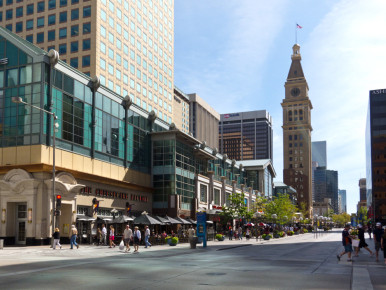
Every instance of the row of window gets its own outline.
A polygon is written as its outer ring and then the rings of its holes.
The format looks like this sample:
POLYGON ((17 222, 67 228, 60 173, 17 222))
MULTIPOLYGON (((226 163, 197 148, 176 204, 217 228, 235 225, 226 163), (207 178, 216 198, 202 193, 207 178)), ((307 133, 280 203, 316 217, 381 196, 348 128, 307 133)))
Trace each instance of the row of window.
MULTIPOLYGON (((5 11, 5 20, 12 20, 14 16, 14 14, 16 18, 23 17, 24 13, 24 7, 20 7, 13 9, 9 9, 5 11)), ((78 20, 80 16, 80 12, 78 8, 71 10, 70 15, 71 21, 78 20)), ((91 17, 91 6, 85 6, 87 7, 83 7, 83 18, 91 17)), ((64 11, 59 13, 59 22, 62 23, 67 22, 67 11, 64 11)), ((53 14, 48 16, 48 25, 52 25, 56 24, 56 14, 53 14)), ((0 15, 0 21, 4 20, 3 19, 3 13, 1 10, 0 15)), ((28 5, 27 8, 27 15, 33 14, 33 11, 32 13, 28 13, 28 5)), ((45 17, 41 17, 37 19, 40 19, 45 17)), ((44 22, 43 20, 43 24, 44 26, 44 22)))
MULTIPOLYGON (((50 10, 51 9, 55 9, 58 1, 60 7, 64 7, 71 3, 72 5, 77 4, 81 1, 77 0, 47 0, 48 4, 47 8, 50 10)), ((44 12, 45 6, 45 1, 41 1, 37 3, 37 12, 44 12)), ((5 2, 6 6, 11 5, 15 2, 16 3, 21 3, 24 1, 22 0, 6 0, 5 2)), ((28 4, 27 7, 31 14, 33 13, 34 9, 33 10, 34 4, 28 4)), ((0 6, 1 8, 4 4, 4 0, 0 0, 0 6)), ((90 0, 83 0, 85 2, 90 0)))

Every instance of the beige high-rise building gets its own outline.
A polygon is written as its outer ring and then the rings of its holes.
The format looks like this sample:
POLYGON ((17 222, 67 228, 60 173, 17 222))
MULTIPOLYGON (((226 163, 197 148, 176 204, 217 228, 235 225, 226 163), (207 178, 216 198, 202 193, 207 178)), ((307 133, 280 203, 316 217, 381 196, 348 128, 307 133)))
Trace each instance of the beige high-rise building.
POLYGON ((174 93, 173 104, 174 116, 173 121, 178 129, 185 133, 189 134, 189 98, 186 94, 176 87, 174 87, 174 93))
POLYGON ((310 214, 312 214, 312 158, 311 133, 312 129, 311 122, 311 110, 313 107, 308 95, 309 88, 301 65, 301 61, 300 46, 296 43, 293 47, 292 61, 291 65, 285 86, 285 98, 282 103, 283 113, 283 153, 284 165, 283 169, 284 183, 296 189, 298 204, 305 203, 310 214))
POLYGON ((190 102, 190 131, 196 139, 206 142, 206 145, 212 148, 219 148, 219 128, 220 114, 216 111, 207 103, 199 96, 195 93, 191 94, 188 94, 190 102))
POLYGON ((159 118, 170 123, 172 122, 173 112, 174 14, 174 0, 90 0, 47 0, 43 1, 21 0, 0 1, 0 25, 8 29, 47 51, 54 49, 58 51, 61 59, 87 75, 100 77, 101 84, 122 96, 130 95, 132 101, 147 111, 154 110, 159 118))

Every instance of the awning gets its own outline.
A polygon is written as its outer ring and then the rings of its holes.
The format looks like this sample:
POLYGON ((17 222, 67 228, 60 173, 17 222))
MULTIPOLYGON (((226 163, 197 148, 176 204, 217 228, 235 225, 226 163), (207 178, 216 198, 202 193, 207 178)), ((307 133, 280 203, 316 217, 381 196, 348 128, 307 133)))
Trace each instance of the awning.
POLYGON ((102 220, 107 222, 111 222, 113 219, 113 217, 111 216, 98 216, 97 218, 98 220, 102 220))
POLYGON ((174 218, 182 223, 182 224, 187 225, 191 225, 192 223, 182 218, 178 217, 174 218))
POLYGON ((183 222, 179 220, 166 216, 165 218, 172 224, 183 224, 183 222))
POLYGON ((84 215, 78 214, 77 216, 77 220, 80 221, 94 221, 95 219, 95 218, 84 215))
POLYGON ((128 216, 121 215, 123 216, 119 216, 119 217, 112 220, 111 223, 126 223, 130 221, 133 221, 134 219, 128 216))
POLYGON ((206 211, 208 212, 207 213, 212 215, 217 214, 222 212, 222 210, 216 209, 211 209, 206 211))
POLYGON ((197 224, 198 223, 190 218, 185 219, 193 224, 197 224))
POLYGON ((162 225, 162 223, 156 219, 146 214, 141 214, 139 217, 135 218, 133 223, 135 224, 144 225, 162 225))
POLYGON ((170 225, 172 223, 167 219, 159 216, 155 216, 153 217, 162 223, 162 224, 166 225, 170 225))
POLYGON ((207 224, 213 224, 213 221, 206 221, 207 224))

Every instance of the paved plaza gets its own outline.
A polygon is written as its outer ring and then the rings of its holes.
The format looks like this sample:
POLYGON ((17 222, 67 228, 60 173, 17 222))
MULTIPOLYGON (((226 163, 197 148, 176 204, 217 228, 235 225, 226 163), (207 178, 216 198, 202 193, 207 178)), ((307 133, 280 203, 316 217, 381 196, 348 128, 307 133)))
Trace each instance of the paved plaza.
MULTIPOLYGON (((139 254, 120 252, 118 247, 114 248, 91 246, 82 246, 78 249, 70 250, 68 245, 63 245, 62 249, 53 250, 46 246, 30 247, 10 247, 0 250, 0 285, 7 285, 6 289, 112 289, 120 286, 126 289, 386 289, 386 267, 383 263, 383 252, 378 263, 365 251, 361 251, 358 258, 354 258, 354 262, 347 262, 345 255, 339 263, 335 255, 343 250, 340 231, 336 231, 316 235, 311 233, 267 241, 254 239, 237 241, 209 242, 205 249, 200 245, 195 249, 190 249, 189 244, 180 244, 176 247, 164 246, 156 246, 146 249, 141 246, 139 254)), ((374 248, 372 240, 367 240, 370 248, 374 248)))

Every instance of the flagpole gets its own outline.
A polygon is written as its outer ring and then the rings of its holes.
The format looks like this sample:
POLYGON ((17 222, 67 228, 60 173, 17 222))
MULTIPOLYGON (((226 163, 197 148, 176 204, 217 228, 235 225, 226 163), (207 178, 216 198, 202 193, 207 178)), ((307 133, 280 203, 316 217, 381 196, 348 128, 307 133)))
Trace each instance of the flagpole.
POLYGON ((295 23, 295 44, 297 44, 297 23, 295 23))

